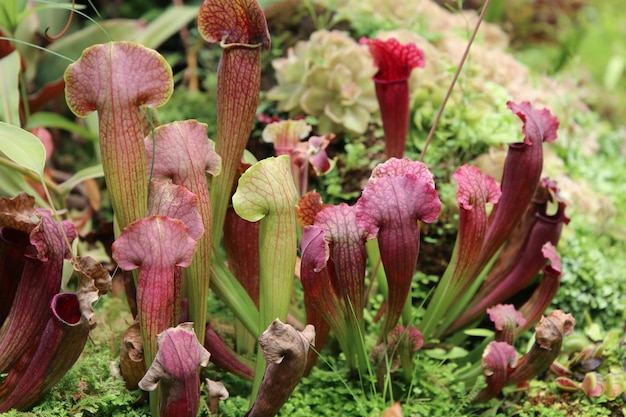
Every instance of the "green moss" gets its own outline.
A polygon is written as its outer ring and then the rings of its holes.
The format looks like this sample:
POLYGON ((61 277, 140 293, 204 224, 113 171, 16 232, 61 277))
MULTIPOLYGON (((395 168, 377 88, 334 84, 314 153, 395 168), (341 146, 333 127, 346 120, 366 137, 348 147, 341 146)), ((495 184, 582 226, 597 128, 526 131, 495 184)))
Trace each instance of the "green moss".
POLYGON ((44 396, 38 405, 34 406, 30 412, 11 411, 7 416, 24 417, 62 417, 73 416, 88 417, 92 416, 105 417, 130 416, 141 417, 150 415, 147 406, 138 407, 134 405, 141 396, 140 391, 130 392, 125 388, 123 379, 117 374, 119 348, 123 332, 129 323, 130 316, 123 300, 105 295, 97 305, 95 319, 98 325, 91 333, 91 338, 81 356, 74 366, 51 391, 44 396))

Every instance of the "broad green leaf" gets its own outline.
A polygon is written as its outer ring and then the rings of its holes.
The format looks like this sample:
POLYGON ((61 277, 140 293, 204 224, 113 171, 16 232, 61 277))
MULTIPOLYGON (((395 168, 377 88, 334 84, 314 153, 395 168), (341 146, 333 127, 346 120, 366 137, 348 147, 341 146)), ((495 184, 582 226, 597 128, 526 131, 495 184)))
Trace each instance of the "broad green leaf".
POLYGON ((17 0, 4 0, 0 2, 0 27, 7 31, 12 33, 17 25, 18 22, 17 17, 18 4, 17 0))
POLYGON ((11 160, 17 164, 31 170, 36 173, 42 178, 46 155, 44 146, 36 136, 20 128, 4 122, 0 122, 0 151, 6 155, 11 160))
POLYGON ((132 40, 147 47, 155 49, 189 23, 197 17, 198 13, 198 7, 190 6, 173 6, 167 9, 154 20, 149 23, 145 30, 139 32, 137 37, 132 40))
POLYGON ((16 126, 20 126, 19 109, 19 85, 20 59, 17 51, 14 51, 0 60, 0 93, 0 121, 4 121, 16 126))
POLYGON ((68 193, 76 186, 80 183, 88 179, 95 178, 100 178, 104 176, 102 165, 98 164, 81 170, 77 172, 70 178, 61 184, 59 186, 59 190, 63 193, 68 193))
POLYGON ((26 126, 27 130, 36 127, 59 128, 74 133, 91 141, 97 141, 99 136, 95 133, 76 123, 58 114, 49 112, 37 112, 30 117, 26 126))

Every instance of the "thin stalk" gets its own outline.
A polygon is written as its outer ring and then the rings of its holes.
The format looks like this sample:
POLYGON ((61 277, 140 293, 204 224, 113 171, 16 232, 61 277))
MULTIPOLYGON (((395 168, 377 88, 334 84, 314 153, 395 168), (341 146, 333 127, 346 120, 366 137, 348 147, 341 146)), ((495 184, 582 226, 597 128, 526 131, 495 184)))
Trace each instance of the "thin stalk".
POLYGON ((489 5, 491 0, 485 0, 484 4, 475 27, 471 35, 463 55, 455 73, 441 105, 438 111, 432 126, 427 137, 424 147, 418 161, 423 162, 425 154, 444 111, 453 89, 460 75, 462 69, 469 54, 470 50, 489 5))

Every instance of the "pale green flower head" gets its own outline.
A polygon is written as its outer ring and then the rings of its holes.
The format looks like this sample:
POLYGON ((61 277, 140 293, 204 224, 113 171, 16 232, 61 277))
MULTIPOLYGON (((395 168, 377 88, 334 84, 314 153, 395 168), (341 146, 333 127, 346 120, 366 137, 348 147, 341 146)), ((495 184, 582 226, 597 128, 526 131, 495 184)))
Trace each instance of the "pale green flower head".
POLYGON ((275 70, 278 84, 268 92, 267 98, 278 102, 278 110, 289 112, 291 117, 302 114, 313 116, 318 119, 318 131, 322 134, 345 132, 362 135, 366 130, 372 114, 379 110, 372 77, 377 71, 367 49, 342 32, 321 30, 313 33, 308 41, 302 41, 288 51, 287 57, 275 59, 272 63, 275 70))

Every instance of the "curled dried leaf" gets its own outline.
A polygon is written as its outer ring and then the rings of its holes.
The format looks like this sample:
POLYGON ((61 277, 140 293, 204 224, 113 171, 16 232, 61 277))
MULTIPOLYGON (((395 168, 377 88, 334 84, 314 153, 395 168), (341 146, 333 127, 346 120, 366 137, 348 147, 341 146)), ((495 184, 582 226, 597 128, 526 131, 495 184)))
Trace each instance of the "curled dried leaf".
POLYGON ((127 390, 134 390, 138 389, 138 384, 146 372, 146 367, 144 361, 143 346, 140 327, 138 322, 134 322, 125 332, 121 346, 120 353, 120 371, 125 381, 127 390))
POLYGON ((265 373, 256 399, 250 410, 246 413, 246 417, 272 416, 276 414, 291 394, 293 390, 302 377, 306 364, 309 346, 315 340, 315 331, 312 325, 307 325, 304 330, 300 332, 276 319, 258 339, 267 363, 265 373))
POLYGON ((141 389, 151 392, 157 388, 157 384, 161 384, 160 416, 196 416, 199 408, 200 381, 198 377, 198 368, 207 366, 211 355, 198 341, 193 329, 193 322, 180 323, 176 328, 169 328, 158 335, 158 342, 159 350, 149 369, 138 384, 141 389))
POLYGON ((225 400, 229 398, 229 393, 223 383, 218 381, 213 381, 207 378, 205 381, 205 385, 208 395, 208 404, 209 410, 211 415, 217 415, 219 411, 219 400, 225 400))
POLYGON ((78 283, 77 294, 80 305, 81 312, 92 326, 92 318, 94 313, 92 307, 93 303, 98 300, 99 296, 111 291, 112 279, 107 270, 98 262, 90 257, 85 257, 79 256, 74 258, 73 263, 73 268, 77 275, 78 279, 78 283))
POLYGON ((36 227, 39 222, 31 219, 34 210, 35 202, 35 198, 23 192, 12 198, 8 198, 4 197, 0 198, 0 226, 6 227, 27 233, 29 233, 36 227))
POLYGON ((548 370, 560 352, 564 337, 572 333, 575 320, 571 314, 567 314, 560 310, 554 310, 540 320, 536 327, 536 331, 535 342, 528 353, 521 358, 517 367, 510 373, 508 383, 519 383, 524 382, 548 370))

